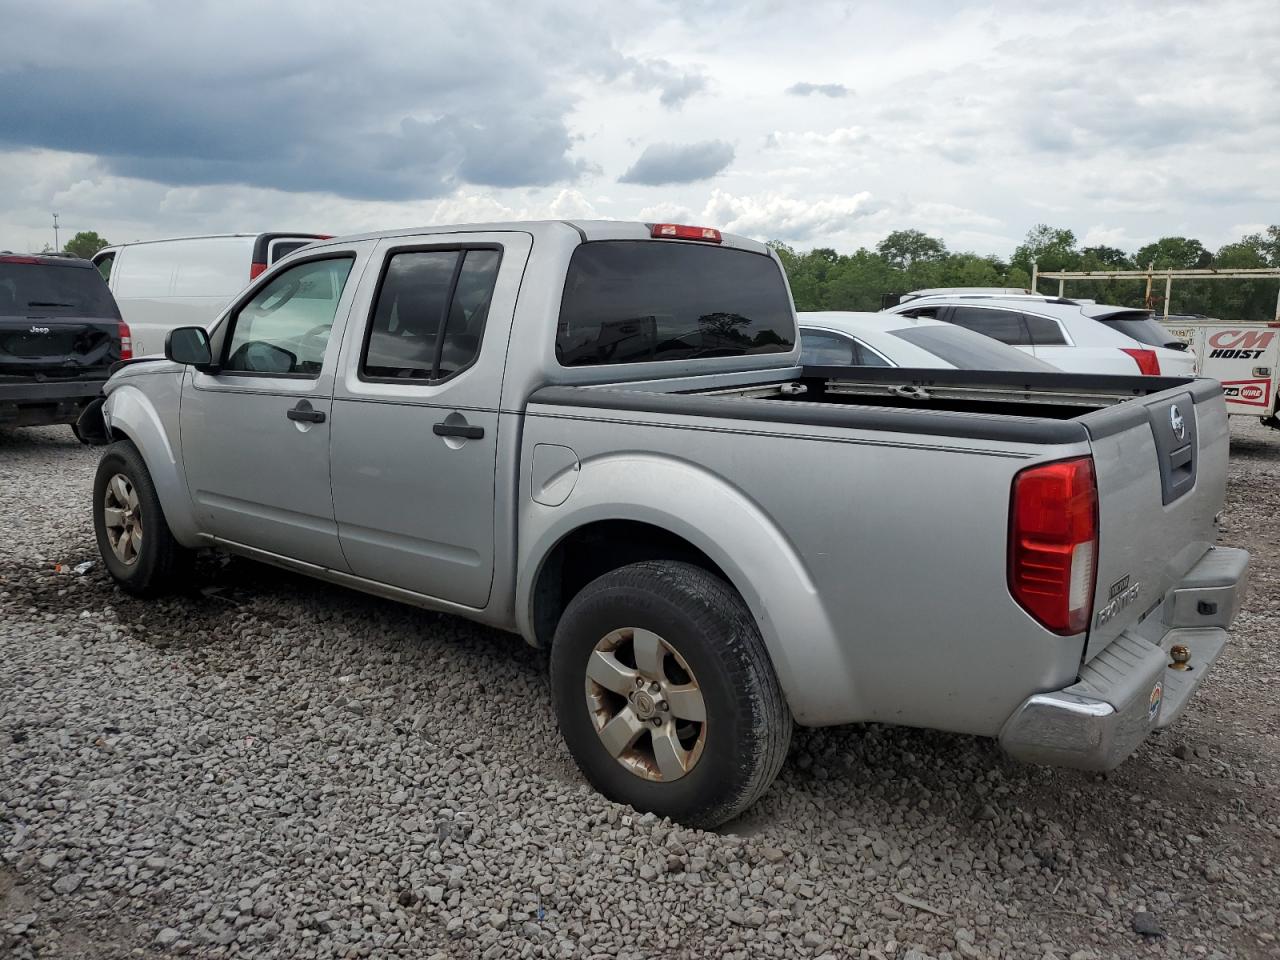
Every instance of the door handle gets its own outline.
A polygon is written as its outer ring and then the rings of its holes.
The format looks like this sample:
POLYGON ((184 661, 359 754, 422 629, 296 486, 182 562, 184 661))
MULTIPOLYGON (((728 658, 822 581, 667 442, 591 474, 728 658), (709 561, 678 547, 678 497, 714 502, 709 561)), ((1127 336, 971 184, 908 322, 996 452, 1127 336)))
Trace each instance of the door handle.
POLYGON ((325 412, 314 410, 308 400, 300 400, 294 407, 287 410, 286 415, 290 420, 309 423, 323 423, 326 419, 325 412))
POLYGON ((456 437, 467 439, 481 439, 484 435, 483 427, 465 424, 453 424, 445 422, 439 422, 433 425, 433 431, 437 436, 456 437))

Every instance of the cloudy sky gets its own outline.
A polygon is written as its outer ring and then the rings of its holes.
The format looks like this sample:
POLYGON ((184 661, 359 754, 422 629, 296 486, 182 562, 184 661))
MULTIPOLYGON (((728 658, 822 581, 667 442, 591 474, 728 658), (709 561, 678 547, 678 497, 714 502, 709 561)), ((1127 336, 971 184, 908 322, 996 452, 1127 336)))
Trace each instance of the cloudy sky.
POLYGON ((943 237, 954 248, 1007 255, 1036 221, 1070 227, 1085 241, 1131 248, 1165 234, 1195 235, 1212 248, 1280 218, 1280 24, 1274 0, 1219 0, 1211 3, 1039 2, 994 3, 675 0, 486 2, 175 2, 49 3, 0 0, 0 247, 33 250, 52 240, 50 212, 59 212, 63 238, 90 228, 115 241, 211 232, 289 229, 336 233, 434 223, 532 217, 662 218, 716 226, 766 239, 850 250, 909 226, 943 237))

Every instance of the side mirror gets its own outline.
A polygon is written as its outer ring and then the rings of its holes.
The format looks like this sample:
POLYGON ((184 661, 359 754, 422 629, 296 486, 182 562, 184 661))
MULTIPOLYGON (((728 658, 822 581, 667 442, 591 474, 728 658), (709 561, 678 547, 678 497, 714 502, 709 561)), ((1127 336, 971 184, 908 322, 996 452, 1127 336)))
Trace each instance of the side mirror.
POLYGON ((166 358, 175 362, 199 368, 212 366, 212 356, 207 332, 201 327, 191 326, 172 329, 166 337, 164 354, 166 358))

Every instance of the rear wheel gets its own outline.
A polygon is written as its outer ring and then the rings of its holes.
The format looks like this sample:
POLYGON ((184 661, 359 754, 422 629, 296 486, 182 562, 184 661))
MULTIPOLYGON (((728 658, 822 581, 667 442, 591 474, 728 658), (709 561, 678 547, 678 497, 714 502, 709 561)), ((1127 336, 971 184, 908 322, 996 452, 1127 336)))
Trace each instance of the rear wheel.
POLYGON ((741 813, 767 789, 782 765, 790 740, 792 721, 762 640, 746 605, 724 581, 703 569, 686 563, 650 561, 622 567, 593 581, 571 600, 556 630, 551 657, 551 688, 562 735, 585 777, 606 797, 692 826, 713 827, 741 813))
POLYGON ((99 549, 109 573, 126 591, 139 596, 152 596, 165 592, 190 568, 191 552, 176 542, 169 529, 149 473, 141 456, 131 442, 120 441, 108 447, 99 464, 94 482, 94 526, 99 549))

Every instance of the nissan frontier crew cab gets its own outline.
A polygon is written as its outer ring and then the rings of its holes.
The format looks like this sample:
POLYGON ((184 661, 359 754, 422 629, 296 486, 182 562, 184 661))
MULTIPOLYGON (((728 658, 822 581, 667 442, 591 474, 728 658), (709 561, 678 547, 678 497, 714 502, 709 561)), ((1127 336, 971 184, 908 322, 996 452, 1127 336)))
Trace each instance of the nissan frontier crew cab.
POLYGON ((96 535, 108 571, 127 591, 147 597, 177 582, 193 549, 212 546, 357 589, 490 624, 550 650, 550 694, 565 742, 587 779, 607 797, 690 824, 710 827, 737 815, 765 791, 783 763, 793 726, 878 721, 993 737, 1022 760, 1095 770, 1114 768, 1152 731, 1175 721, 1221 651, 1243 590, 1248 554, 1214 545, 1226 478, 1229 431, 1217 382, 1045 372, 801 367, 795 313, 780 262, 767 246, 706 228, 667 224, 559 221, 432 227, 322 241, 266 271, 205 329, 172 330, 164 355, 124 365, 79 428, 105 447, 92 493, 96 535))

